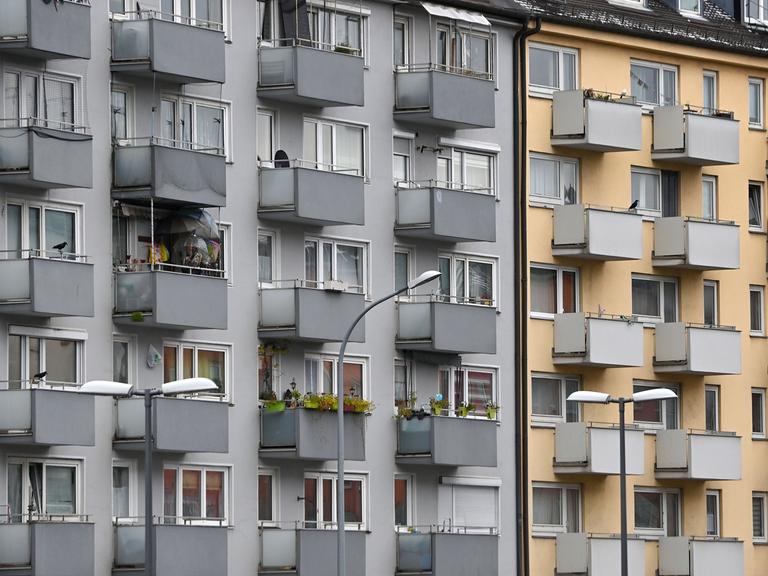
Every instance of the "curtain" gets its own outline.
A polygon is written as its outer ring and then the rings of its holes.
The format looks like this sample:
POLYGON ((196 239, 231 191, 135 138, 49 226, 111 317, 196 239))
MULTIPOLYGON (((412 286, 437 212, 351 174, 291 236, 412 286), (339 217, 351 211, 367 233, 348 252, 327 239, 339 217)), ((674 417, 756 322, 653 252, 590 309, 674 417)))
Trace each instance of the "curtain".
POLYGON ((558 198, 558 162, 553 160, 538 158, 531 158, 530 162, 531 174, 531 181, 530 185, 531 195, 549 198, 558 198))
POLYGON ((258 280, 261 282, 271 283, 273 281, 272 272, 272 249, 272 236, 261 234, 258 237, 258 280))
POLYGON ((304 478, 304 512, 305 528, 312 528, 316 527, 317 517, 317 478, 304 478))
POLYGON ((196 122, 197 144, 206 149, 215 149, 216 153, 224 154, 224 113, 223 109, 200 105, 196 105, 196 122))
POLYGON ((557 273, 555 270, 538 268, 531 268, 530 272, 531 298, 531 311, 536 312, 553 314, 557 312, 557 294, 556 277, 557 273))
POLYGON ((680 520, 679 515, 679 496, 675 493, 667 493, 664 495, 666 502, 665 501, 666 523, 666 536, 670 537, 674 537, 679 535, 680 520))
POLYGON ((663 70, 663 105, 672 106, 676 104, 676 84, 677 76, 676 71, 670 70, 663 70))
POLYGON ((487 155, 468 153, 464 153, 464 158, 466 174, 466 179, 465 184, 471 187, 483 189, 491 189, 491 157, 487 155))
POLYGON ((749 194, 749 227, 762 228, 762 211, 761 206, 762 194, 762 189, 760 185, 750 184, 748 192, 749 194))
POLYGON ((576 83, 576 54, 564 52, 562 55, 563 59, 563 85, 559 88, 562 90, 572 90, 577 88, 576 83))
MULTIPOLYGON (((11 523, 17 523, 22 521, 24 512, 22 503, 23 499, 23 468, 22 464, 8 464, 7 468, 8 478, 8 488, 7 486, 9 513, 10 517, 6 520, 11 523)), ((0 521, 5 521, 6 519, 0 518, 0 521)))
POLYGON ((184 518, 199 518, 202 516, 201 503, 201 485, 202 479, 200 470, 182 470, 182 514, 184 518))
POLYGON ((576 489, 566 489, 566 498, 567 514, 566 531, 572 533, 580 531, 580 492, 576 489))
POLYGON ((494 400, 493 387, 493 373, 474 371, 467 371, 466 375, 468 384, 467 387, 468 391, 467 398, 468 403, 474 406, 476 411, 480 414, 485 414, 485 404, 494 400))
MULTIPOLYGON (((566 402, 566 422, 579 422, 579 403, 575 402, 566 402)), ((571 394, 579 390, 580 388, 580 383, 578 379, 566 379, 565 384, 566 387, 565 394, 566 399, 571 394)))
POLYGON ((529 49, 530 65, 529 80, 531 85, 555 88, 559 88, 559 54, 554 51, 532 47, 529 49))
POLYGON ((114 91, 111 92, 112 129, 112 137, 116 139, 125 139, 127 130, 126 103, 126 92, 114 91))
POLYGON ((128 383, 128 343, 121 341, 113 341, 113 380, 117 382, 128 383))
POLYGON ((493 265, 489 263, 471 261, 468 263, 469 283, 469 298, 471 302, 492 304, 493 300, 493 265))
POLYGON ((345 522, 349 522, 355 524, 360 524, 363 522, 362 489, 362 481, 356 480, 345 480, 344 487, 345 509, 345 522))
POLYGON ((662 217, 674 217, 680 215, 679 180, 679 173, 675 171, 662 171, 661 176, 662 217))
POLYGON ((195 0, 196 18, 199 20, 204 20, 212 23, 223 24, 222 0, 195 0))
POLYGON ((76 514, 76 468, 72 466, 45 466, 45 472, 46 506, 45 512, 49 514, 76 514))
POLYGON ((211 379, 218 386, 218 392, 223 394, 225 392, 226 370, 226 355, 224 351, 197 349, 197 361, 198 365, 197 376, 211 379))
POLYGON ((762 96, 761 92, 762 84, 757 82, 749 82, 749 123, 754 124, 760 124, 762 119, 761 116, 761 102, 762 96))
POLYGON ((762 295, 760 291, 756 290, 750 290, 750 331, 759 332, 763 330, 762 323, 762 295))
POLYGON ((336 247, 336 278, 351 287, 359 288, 363 288, 363 251, 361 247, 337 244, 336 247))
POLYGON ((702 218, 713 220, 716 218, 715 195, 715 184, 714 180, 702 180, 702 218))
POLYGON ((662 493, 640 492, 635 492, 634 496, 635 506, 635 527, 640 528, 662 528, 662 523, 661 511, 662 505, 661 499, 662 493))
POLYGON ((336 159, 335 164, 342 170, 354 169, 358 175, 363 175, 363 128, 343 125, 336 125, 336 159))
POLYGON ((558 488, 533 487, 533 521, 534 525, 560 525, 562 517, 561 506, 562 490, 558 488))
POLYGON ((315 359, 306 358, 304 362, 305 388, 305 393, 319 393, 318 384, 319 361, 315 359))
POLYGON ((273 476, 269 474, 259 474, 258 479, 258 521, 273 521, 273 515, 272 502, 273 498, 273 488, 272 484, 273 476))
POLYGON ((161 122, 161 138, 168 141, 172 141, 176 140, 176 103, 168 100, 161 100, 160 120, 161 122))
POLYGON ((546 416, 561 416, 561 387, 560 380, 551 378, 532 377, 532 414, 546 416))
POLYGON ((561 271, 562 285, 562 313, 569 313, 576 311, 577 298, 576 277, 576 272, 572 271, 561 271))
POLYGON ((112 514, 119 518, 125 518, 129 516, 129 468, 124 466, 113 466, 112 471, 112 514))
POLYGON ((43 478, 43 465, 40 463, 30 463, 28 469, 28 473, 31 493, 30 496, 30 505, 32 506, 32 510, 38 513, 38 514, 43 513, 42 502, 43 478))
POLYGON ((438 292, 442 297, 443 295, 445 301, 450 301, 450 281, 451 275, 450 270, 451 266, 451 262, 450 258, 440 257, 438 259, 438 269, 441 274, 438 280, 439 285, 438 292))
POLYGON ((317 241, 305 241, 304 253, 305 259, 305 280, 309 282, 318 282, 317 257, 317 241))
POLYGON ((660 100, 659 71, 656 69, 636 64, 632 64, 630 73, 631 83, 631 94, 640 102, 658 104, 660 100))
POLYGON ((577 201, 577 185, 576 164, 572 162, 560 162, 561 187, 563 192, 563 200, 565 205, 575 204, 577 201))
POLYGON ((659 281, 645 280, 636 278, 632 280, 632 313, 636 315, 656 317, 661 317, 660 302, 660 291, 661 287, 659 281))
POLYGON ((44 87, 45 119, 53 122, 52 128, 65 128, 56 123, 70 124, 74 124, 74 84, 49 78, 44 78, 44 87))
POLYGON ((395 363, 394 368, 395 407, 408 406, 409 402, 408 391, 408 387, 407 368, 405 364, 395 363))
POLYGON ((403 252, 397 252, 394 254, 395 274, 395 290, 407 287, 409 276, 409 261, 408 254, 403 252))
POLYGON ((19 74, 15 73, 6 72, 3 74, 4 96, 4 117, 8 119, 15 119, 20 117, 19 84, 19 74))
POLYGON ((675 282, 667 282, 663 282, 664 298, 664 314, 663 318, 664 322, 673 322, 677 321, 677 288, 675 282))
POLYGON ((205 517, 211 519, 221 519, 225 517, 224 498, 225 484, 223 471, 206 471, 205 476, 205 517))

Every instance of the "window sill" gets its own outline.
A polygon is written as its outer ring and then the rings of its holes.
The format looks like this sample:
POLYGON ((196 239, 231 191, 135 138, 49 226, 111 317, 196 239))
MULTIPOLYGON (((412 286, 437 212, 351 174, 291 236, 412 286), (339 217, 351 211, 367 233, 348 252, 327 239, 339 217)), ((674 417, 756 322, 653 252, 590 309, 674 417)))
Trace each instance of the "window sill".
POLYGON ((753 540, 752 543, 755 546, 759 546, 763 547, 764 546, 768 546, 768 541, 757 540, 753 540))
POLYGON ((752 125, 748 125, 748 130, 758 132, 764 132, 768 131, 764 126, 752 125))
POLYGON ((530 319, 537 320, 555 321, 554 320, 554 314, 531 313, 530 315, 530 319))
POLYGON ((559 91, 559 89, 553 88, 551 89, 534 87, 528 86, 528 93, 529 97, 542 99, 549 100, 553 100, 553 94, 555 91, 559 91))
POLYGON ((562 206, 564 204, 561 202, 548 202, 541 200, 529 200, 529 207, 534 208, 553 209, 558 206, 562 206))
POLYGON ((749 335, 750 338, 766 339, 768 336, 765 335, 767 334, 761 333, 754 333, 750 332, 749 335))
POLYGON ((751 234, 762 235, 768 235, 768 233, 766 230, 753 228, 748 228, 748 232, 751 234))
POLYGON ((543 532, 532 530, 532 538, 536 538, 555 539, 558 534, 563 534, 567 533, 564 529, 563 531, 549 532, 543 532))
POLYGON ((754 435, 750 438, 754 441, 759 442, 768 442, 768 437, 764 436, 756 436, 754 435))

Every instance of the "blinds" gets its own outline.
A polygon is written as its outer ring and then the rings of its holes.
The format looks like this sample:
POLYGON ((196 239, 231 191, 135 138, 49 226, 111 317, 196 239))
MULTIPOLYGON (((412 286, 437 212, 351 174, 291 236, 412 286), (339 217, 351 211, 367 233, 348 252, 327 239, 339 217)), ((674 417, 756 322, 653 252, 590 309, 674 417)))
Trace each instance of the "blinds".
POLYGON ((447 488, 453 490, 453 526, 477 529, 498 528, 498 507, 497 503, 498 489, 493 486, 467 486, 455 485, 447 488))
POLYGON ((765 496, 753 496, 752 501, 752 512, 753 534, 753 538, 761 538, 765 537, 765 527, 764 523, 765 513, 764 509, 765 501, 765 496))

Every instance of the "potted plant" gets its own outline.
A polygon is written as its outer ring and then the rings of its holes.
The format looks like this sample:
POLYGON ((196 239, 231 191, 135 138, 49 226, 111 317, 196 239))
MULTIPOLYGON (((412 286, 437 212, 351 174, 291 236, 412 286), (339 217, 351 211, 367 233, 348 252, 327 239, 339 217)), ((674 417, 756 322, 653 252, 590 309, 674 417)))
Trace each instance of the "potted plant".
POLYGON ((320 409, 320 398, 318 395, 308 393, 303 396, 302 403, 303 408, 311 410, 316 410, 320 409))
POLYGON ((374 406, 372 402, 363 398, 348 396, 344 396, 344 411, 352 413, 363 414, 369 413, 373 410, 374 406))
POLYGON ((265 410, 268 412, 281 412, 285 410, 286 404, 284 400, 278 400, 274 391, 269 391, 262 394, 262 400, 264 404, 265 410))
POLYGON ((443 398, 442 394, 437 394, 429 399, 431 414, 435 416, 439 416, 444 409, 448 408, 449 405, 448 400, 443 398))
POLYGON ((486 411, 486 417, 490 420, 496 420, 500 406, 496 404, 492 401, 487 402, 485 407, 486 411))
POLYGON ((468 416, 472 412, 474 412, 474 406, 467 402, 461 401, 456 408, 456 415, 463 418, 468 416))

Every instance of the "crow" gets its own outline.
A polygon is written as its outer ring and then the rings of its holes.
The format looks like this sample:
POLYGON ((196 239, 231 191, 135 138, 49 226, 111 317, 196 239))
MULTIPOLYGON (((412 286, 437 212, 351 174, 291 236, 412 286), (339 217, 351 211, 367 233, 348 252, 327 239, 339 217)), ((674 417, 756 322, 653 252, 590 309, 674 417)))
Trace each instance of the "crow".
POLYGON ((53 246, 52 248, 59 251, 63 251, 63 250, 68 244, 68 242, 64 241, 66 242, 63 242, 53 246))
POLYGON ((639 200, 634 200, 629 207, 628 210, 631 211, 635 210, 637 207, 639 200))
POLYGON ((38 383, 42 380, 47 376, 47 371, 44 371, 33 375, 32 379, 32 383, 38 383))

